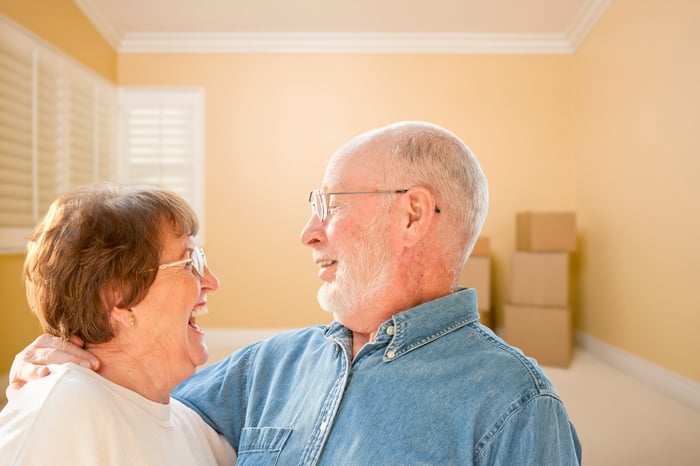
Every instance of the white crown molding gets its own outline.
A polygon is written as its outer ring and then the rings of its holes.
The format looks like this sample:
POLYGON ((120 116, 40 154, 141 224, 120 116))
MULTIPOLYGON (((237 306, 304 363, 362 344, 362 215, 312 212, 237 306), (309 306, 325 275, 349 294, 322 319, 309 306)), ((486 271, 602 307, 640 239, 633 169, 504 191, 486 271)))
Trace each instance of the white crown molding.
POLYGON ((562 34, 494 34, 438 33, 267 33, 131 33, 123 31, 109 18, 101 3, 96 0, 74 0, 76 4, 118 53, 369 53, 414 54, 572 54, 607 9, 612 0, 587 0, 566 32, 562 34))
POLYGON ((576 341, 578 346, 609 365, 666 394, 678 401, 696 409, 700 411, 700 383, 690 380, 670 371, 601 341, 580 331, 576 331, 576 341))
POLYGON ((419 34, 357 33, 185 33, 172 34, 134 33, 126 35, 119 49, 119 53, 384 53, 399 54, 403 53, 456 54, 464 53, 515 54, 543 53, 550 54, 562 54, 571 53, 570 47, 563 35, 464 34, 452 33, 419 34))
POLYGON ((594 27, 607 10, 613 0, 588 0, 581 8, 572 22, 566 33, 567 40, 572 50, 575 51, 594 27))
POLYGON ((114 22, 108 15, 99 1, 93 0, 74 0, 74 2, 88 19, 115 50, 118 51, 124 38, 124 33, 114 22))

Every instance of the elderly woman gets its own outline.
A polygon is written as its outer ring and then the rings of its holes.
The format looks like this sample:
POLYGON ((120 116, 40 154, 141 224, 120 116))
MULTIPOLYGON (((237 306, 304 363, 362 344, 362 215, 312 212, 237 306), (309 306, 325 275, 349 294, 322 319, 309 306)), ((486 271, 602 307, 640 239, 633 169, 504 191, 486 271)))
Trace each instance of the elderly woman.
POLYGON ((235 463, 235 453, 229 444, 190 409, 169 396, 172 389, 195 372, 195 368, 208 360, 203 331, 196 324, 196 317, 206 311, 207 294, 219 288, 218 278, 208 269, 203 251, 194 244, 198 226, 195 214, 182 198, 166 190, 102 184, 73 190, 57 199, 30 238, 24 270, 29 305, 39 318, 45 331, 66 340, 77 337, 102 362, 97 373, 72 363, 50 366, 52 375, 28 384, 15 394, 0 414, 0 464, 71 465, 204 465, 235 463))

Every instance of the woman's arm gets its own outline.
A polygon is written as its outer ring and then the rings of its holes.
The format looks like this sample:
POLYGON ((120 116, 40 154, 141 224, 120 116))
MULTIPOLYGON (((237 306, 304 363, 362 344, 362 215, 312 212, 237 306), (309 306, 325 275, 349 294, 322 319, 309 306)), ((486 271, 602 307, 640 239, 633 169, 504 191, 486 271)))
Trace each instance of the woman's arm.
POLYGON ((27 382, 46 376, 50 373, 48 364, 59 364, 71 362, 96 371, 100 364, 98 359, 88 351, 82 348, 82 341, 77 337, 72 337, 68 342, 48 334, 42 334, 15 356, 10 372, 9 383, 6 393, 8 399, 27 382))

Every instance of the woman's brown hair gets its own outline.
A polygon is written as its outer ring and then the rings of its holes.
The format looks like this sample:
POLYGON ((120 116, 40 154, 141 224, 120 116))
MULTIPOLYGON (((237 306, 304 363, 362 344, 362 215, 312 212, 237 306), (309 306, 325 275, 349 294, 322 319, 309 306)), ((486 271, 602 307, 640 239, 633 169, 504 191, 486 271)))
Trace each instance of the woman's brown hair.
POLYGON ((29 240, 24 272, 27 295, 30 306, 40 319, 45 332, 67 339, 73 335, 79 336, 86 344, 107 342, 114 337, 114 331, 110 323, 110 310, 114 307, 127 308, 135 305, 144 298, 156 277, 165 234, 195 236, 198 230, 196 215, 186 201, 173 192, 160 188, 101 183, 75 189, 61 196, 53 202, 47 214, 38 224, 29 240))

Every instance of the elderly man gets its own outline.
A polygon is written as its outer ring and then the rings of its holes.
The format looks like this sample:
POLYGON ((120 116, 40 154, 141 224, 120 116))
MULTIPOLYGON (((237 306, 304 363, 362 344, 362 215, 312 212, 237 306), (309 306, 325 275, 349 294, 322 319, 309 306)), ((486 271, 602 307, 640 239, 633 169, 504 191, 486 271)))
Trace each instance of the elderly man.
MULTIPOLYGON (((476 290, 457 288, 458 275, 481 230, 487 209, 487 182, 476 159, 462 141, 443 128, 423 122, 401 122, 361 134, 342 146, 331 158, 320 189, 310 192, 312 214, 301 235, 301 242, 312 249, 322 283, 318 296, 320 305, 335 316, 332 324, 292 331, 249 346, 186 380, 173 395, 197 411, 209 424, 226 436, 238 453, 238 465, 284 464, 323 465, 580 465, 582 447, 555 388, 535 362, 479 324, 476 290)), ((31 372, 31 358, 25 355, 25 368, 19 372, 31 372)))

